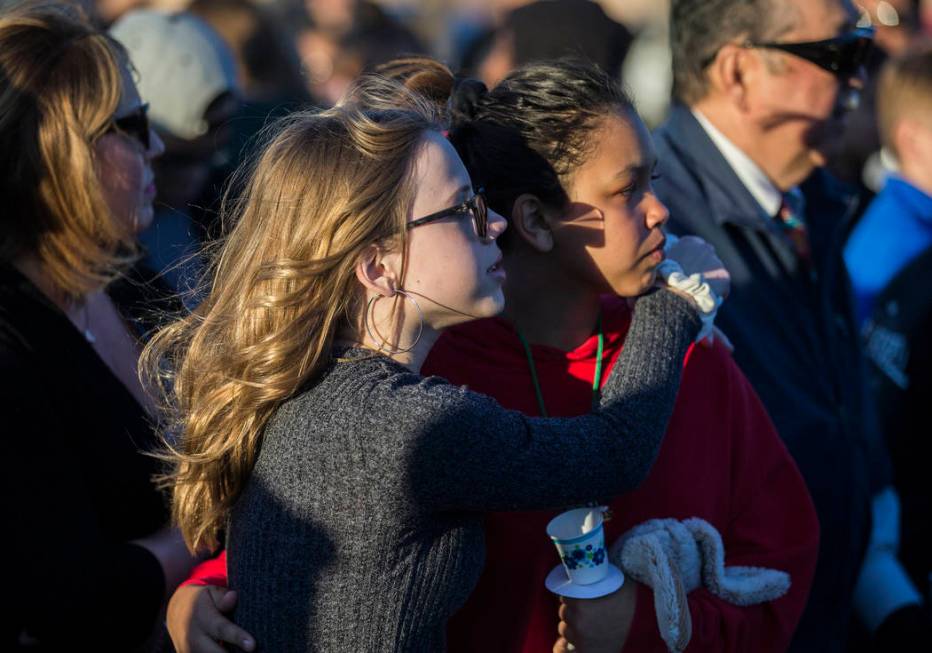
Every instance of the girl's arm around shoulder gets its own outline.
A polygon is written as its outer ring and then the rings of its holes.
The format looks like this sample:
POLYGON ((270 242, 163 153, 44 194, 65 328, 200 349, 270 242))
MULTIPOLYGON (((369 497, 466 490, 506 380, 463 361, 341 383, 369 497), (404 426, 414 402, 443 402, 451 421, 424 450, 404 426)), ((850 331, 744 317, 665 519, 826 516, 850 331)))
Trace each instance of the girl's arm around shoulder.
POLYGON ((404 436, 403 472, 409 489, 418 501, 439 509, 488 510, 530 510, 570 506, 620 494, 637 486, 646 475, 658 451, 676 397, 685 353, 699 329, 699 319, 688 301, 664 290, 639 299, 623 353, 603 388, 601 408, 589 414, 571 418, 533 418, 502 408, 494 399, 429 378, 393 387, 393 397, 383 396, 383 401, 399 401, 394 425, 404 436))

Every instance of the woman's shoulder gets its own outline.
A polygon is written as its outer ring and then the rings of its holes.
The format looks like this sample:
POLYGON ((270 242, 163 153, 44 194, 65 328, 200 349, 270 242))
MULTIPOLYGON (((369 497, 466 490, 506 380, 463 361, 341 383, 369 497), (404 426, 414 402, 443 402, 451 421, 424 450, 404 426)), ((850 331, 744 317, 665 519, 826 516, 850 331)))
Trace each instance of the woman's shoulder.
POLYGON ((437 377, 422 377, 386 357, 363 350, 338 351, 331 362, 316 379, 310 382, 275 411, 265 430, 256 469, 258 474, 272 478, 301 477, 329 478, 335 473, 339 484, 344 475, 369 484, 391 483, 391 470, 400 470, 410 463, 412 452, 422 450, 425 442, 432 439, 441 440, 454 431, 475 430, 490 413, 474 395, 437 377))
POLYGON ((331 361, 321 374, 307 384, 279 410, 275 421, 292 425, 331 422, 341 430, 349 428, 381 429, 384 425, 388 430, 399 431, 408 430, 396 428, 402 425, 412 426, 435 419, 440 415, 458 414, 464 411, 482 411, 481 406, 490 399, 476 394, 436 376, 421 376, 386 356, 366 349, 340 347, 334 349, 331 361))

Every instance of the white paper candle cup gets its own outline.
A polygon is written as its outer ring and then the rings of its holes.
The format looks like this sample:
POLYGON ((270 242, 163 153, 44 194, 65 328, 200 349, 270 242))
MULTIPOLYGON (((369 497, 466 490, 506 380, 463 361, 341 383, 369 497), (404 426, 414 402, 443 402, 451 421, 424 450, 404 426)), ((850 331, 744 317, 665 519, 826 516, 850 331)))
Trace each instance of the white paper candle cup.
POLYGON ((608 558, 605 546, 603 523, 604 507, 575 509, 565 512, 552 519, 547 526, 547 533, 555 544, 569 578, 574 584, 585 585, 596 583, 604 579, 608 572, 608 558))

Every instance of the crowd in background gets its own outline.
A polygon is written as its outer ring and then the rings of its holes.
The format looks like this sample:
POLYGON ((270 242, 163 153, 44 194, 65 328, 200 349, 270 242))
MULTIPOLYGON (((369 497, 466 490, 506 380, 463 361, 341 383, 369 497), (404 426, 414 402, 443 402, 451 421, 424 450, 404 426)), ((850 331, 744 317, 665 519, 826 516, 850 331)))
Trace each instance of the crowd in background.
MULTIPOLYGON (((366 0, 82 0, 41 36, 12 21, 24 2, 0 2, 0 236, 0 383, 8 454, 3 503, 13 520, 2 550, 18 601, 3 617, 2 649, 69 650, 82 640, 96 650, 209 650, 223 640, 251 650, 276 635, 251 630, 263 613, 223 587, 251 587, 218 545, 192 555, 171 522, 163 490, 151 481, 163 471, 156 433, 162 408, 136 374, 141 348, 169 316, 194 315, 215 289, 204 278, 217 273, 216 249, 255 182, 250 176, 282 118, 336 106, 368 72, 395 78, 454 116, 445 130, 474 180, 480 172, 490 207, 512 222, 523 175, 546 176, 520 148, 479 128, 514 130, 537 153, 573 137, 551 123, 571 122, 587 94, 609 83, 585 77, 593 66, 631 95, 598 102, 620 106, 636 136, 601 135, 657 154, 647 182, 664 206, 655 228, 711 243, 731 277, 731 292, 718 316, 717 354, 690 354, 667 439, 679 444, 693 423, 711 425, 701 440, 722 437, 722 471, 714 451, 681 443, 678 464, 662 449, 653 477, 614 510, 632 514, 625 528, 652 517, 689 518, 708 508, 733 564, 784 569, 799 583, 784 597, 749 607, 689 591, 693 651, 923 651, 932 641, 932 445, 927 406, 932 397, 932 79, 932 0, 604 0, 370 2, 366 0), (709 500, 709 505, 662 496, 668 487, 709 500), (84 127, 53 117, 65 105, 84 127), (740 58, 762 51, 758 69, 740 58), (714 502, 729 494, 728 515, 714 502), (573 106, 550 106, 547 93, 573 106), (637 139, 652 130, 650 148, 637 139)), ((539 586, 551 553, 514 560, 546 521, 529 517, 524 531, 494 511, 487 519, 485 572, 447 632, 449 650, 533 651, 548 641, 557 650, 599 616, 565 614, 548 593, 527 597, 514 587, 539 586)), ((443 339, 424 369, 493 396, 509 409, 547 416, 527 342, 538 403, 507 402, 508 384, 489 381, 522 333, 484 328, 443 339), (468 351, 470 338, 488 342, 495 353, 468 351)), ((683 650, 657 629, 651 594, 642 587, 622 640, 626 650, 683 650)), ((531 268, 530 232, 511 225, 505 251, 537 274, 583 274, 559 258, 531 268)), ((606 304, 596 314, 607 335, 617 357, 631 321, 626 306, 606 304)), ((568 344, 539 375, 555 379, 583 358, 562 359, 568 344)), ((526 309, 534 299, 507 289, 507 301, 526 309)), ((569 403, 554 413, 568 417, 584 412, 569 403)), ((526 375, 524 352, 511 363, 526 375)), ((392 650, 368 641, 359 650, 392 650)))

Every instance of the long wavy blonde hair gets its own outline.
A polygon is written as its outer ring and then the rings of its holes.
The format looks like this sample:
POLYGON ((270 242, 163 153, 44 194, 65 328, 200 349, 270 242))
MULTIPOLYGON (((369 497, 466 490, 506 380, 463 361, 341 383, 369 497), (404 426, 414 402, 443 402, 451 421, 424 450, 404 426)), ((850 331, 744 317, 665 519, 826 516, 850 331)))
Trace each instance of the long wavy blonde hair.
POLYGON ((345 104, 321 113, 300 113, 287 118, 253 165, 242 197, 225 199, 221 214, 234 224, 212 259, 207 297, 192 314, 160 330, 143 351, 141 369, 148 384, 161 391, 171 418, 165 426, 173 470, 166 478, 173 492, 173 515, 192 551, 213 547, 255 463, 264 427, 276 408, 314 378, 328 362, 334 337, 344 328, 358 334, 363 294, 354 272, 357 260, 370 245, 405 248, 404 228, 414 197, 412 170, 427 130, 436 129, 432 105, 413 96, 403 101, 404 110, 384 108, 403 91, 391 83, 368 81, 357 87, 345 104))
POLYGON ((98 177, 94 143, 110 126, 122 94, 122 67, 128 63, 121 45, 91 25, 79 10, 63 3, 24 3, 0 13, 0 194, 5 200, 0 226, 0 262, 9 262, 25 254, 36 255, 58 290, 71 299, 106 285, 135 259, 135 236, 128 219, 111 215, 98 177))

